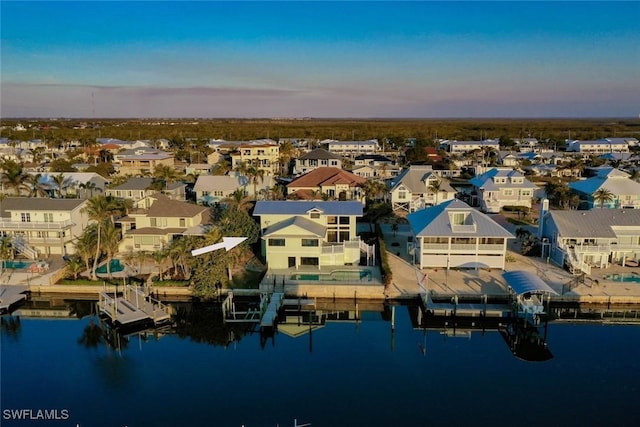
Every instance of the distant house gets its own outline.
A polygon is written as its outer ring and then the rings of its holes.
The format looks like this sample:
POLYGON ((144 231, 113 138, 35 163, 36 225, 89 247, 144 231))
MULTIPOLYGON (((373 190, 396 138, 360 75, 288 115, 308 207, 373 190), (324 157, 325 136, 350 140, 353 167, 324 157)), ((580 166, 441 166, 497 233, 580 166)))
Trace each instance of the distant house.
POLYGON ((206 175, 199 175, 193 189, 196 196, 196 203, 204 205, 211 205, 220 202, 226 198, 231 197, 234 192, 240 189, 245 193, 249 184, 248 178, 243 176, 228 176, 206 175))
POLYGON ((342 156, 354 158, 354 157, 365 154, 375 154, 379 149, 378 140, 374 139, 373 140, 359 141, 340 141, 334 140, 322 141, 321 144, 327 144, 328 151, 342 156))
POLYGON ((567 151, 572 151, 585 154, 623 153, 629 153, 629 141, 622 138, 609 138, 611 139, 587 140, 575 140, 567 141, 567 151))
POLYGON ((640 183, 631 180, 629 174, 611 167, 606 167, 597 170, 597 175, 584 180, 572 182, 568 184, 570 189, 579 195, 581 199, 585 201, 589 209, 596 207, 600 207, 600 201, 595 200, 595 194, 598 190, 603 189, 611 193, 613 196, 612 200, 602 203, 603 207, 610 208, 640 209, 640 183))
POLYGON ((191 163, 186 166, 185 170, 185 174, 190 175, 197 176, 210 173, 212 168, 212 164, 203 163, 205 164, 199 163, 191 163))
POLYGON ((378 178, 382 179, 389 178, 396 176, 400 173, 400 167, 392 160, 385 156, 374 154, 366 154, 355 157, 354 162, 354 166, 351 172, 358 176, 366 178, 378 178))
POLYGON ((363 193, 361 187, 366 180, 347 171, 341 169, 330 167, 321 167, 297 178, 287 185, 288 198, 311 199, 321 199, 323 196, 329 198, 335 198, 341 200, 354 200, 363 201, 363 193))
POLYGON ((61 199, 18 197, 7 197, 0 203, 0 234, 11 238, 13 248, 27 257, 33 259, 55 255, 63 255, 75 253, 74 241, 89 224, 88 215, 82 211, 88 201, 84 199, 61 199))
POLYGON ((329 152, 321 148, 317 148, 295 159, 295 165, 293 171, 294 175, 302 175, 320 167, 333 167, 342 169, 342 156, 329 152))
POLYGON ((454 199, 435 206, 423 209, 412 213, 407 216, 414 238, 414 248, 416 261, 420 268, 498 268, 504 270, 508 239, 514 238, 514 236, 488 216, 476 210, 460 200, 454 199))
POLYGON ((451 186, 448 180, 439 176, 435 173, 430 165, 412 165, 401 173, 397 178, 393 179, 391 187, 389 191, 392 209, 398 211, 412 212, 450 200, 455 198, 456 192, 451 186))
POLYGON ((542 256, 547 256, 559 266, 567 265, 573 271, 583 271, 590 274, 592 267, 606 268, 610 263, 624 264, 628 260, 640 258, 640 210, 596 209, 588 211, 568 210, 542 212, 540 236, 550 244, 549 252, 544 252, 542 256))
POLYGON ((149 148, 137 148, 139 149, 125 150, 114 155, 114 166, 117 170, 119 175, 138 175, 153 174, 159 165, 163 165, 171 168, 175 168, 175 161, 173 153, 166 152, 149 148))
MULTIPOLYGON (((153 182, 153 178, 147 177, 130 177, 125 183, 106 190, 104 194, 118 198, 125 198, 133 200, 135 202, 159 192, 157 188, 152 186, 153 182)), ((186 196, 186 185, 181 182, 175 182, 171 183, 166 183, 166 187, 161 191, 169 198, 180 201, 184 201, 186 196)))
POLYGON ((363 216, 363 208, 361 203, 353 201, 257 201, 253 215, 259 217, 262 243, 262 254, 265 258, 269 269, 311 268, 315 269, 330 266, 359 265, 362 251, 372 253, 371 248, 362 242, 356 233, 356 218, 363 216))
POLYGON ((470 180, 477 194, 478 204, 483 211, 491 213, 498 213, 504 206, 518 206, 531 208, 533 195, 535 191, 538 187, 525 178, 523 174, 510 168, 492 168, 484 174, 477 176, 470 180))
POLYGON ((122 224, 123 238, 119 247, 119 252, 156 251, 166 246, 173 240, 186 234, 201 235, 206 231, 204 226, 210 222, 210 208, 170 199, 162 194, 157 193, 136 202, 136 208, 128 216, 118 220, 122 224))
POLYGON ((94 172, 62 172, 58 173, 43 173, 40 180, 56 197, 66 197, 89 198, 95 195, 104 193, 109 182, 107 179, 94 172), (55 179, 58 175, 62 175, 63 179, 62 188, 58 188, 58 184, 56 184, 55 179))
POLYGON ((231 153, 232 167, 234 170, 244 163, 248 166, 253 166, 263 171, 267 175, 274 175, 278 174, 280 169, 279 146, 275 141, 268 140, 268 142, 260 141, 239 145, 236 150, 231 153))
POLYGON ((488 140, 476 141, 467 141, 445 140, 440 143, 440 147, 453 154, 460 154, 472 151, 486 149, 490 149, 495 151, 499 151, 499 140, 495 139, 486 139, 488 140))

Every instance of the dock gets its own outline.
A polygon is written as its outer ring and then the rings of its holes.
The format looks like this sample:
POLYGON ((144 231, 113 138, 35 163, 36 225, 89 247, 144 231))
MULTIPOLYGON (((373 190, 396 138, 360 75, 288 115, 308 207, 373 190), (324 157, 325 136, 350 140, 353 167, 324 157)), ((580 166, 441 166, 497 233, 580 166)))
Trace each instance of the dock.
MULTIPOLYGON (((279 312, 285 302, 284 293, 274 293, 270 294, 266 293, 261 293, 259 304, 233 300, 235 296, 233 292, 229 292, 222 304, 223 318, 225 322, 232 322, 255 323, 259 324, 261 329, 275 327, 279 312)), ((295 304, 300 303, 296 299, 295 304)))
POLYGON ((434 302, 431 295, 427 293, 422 295, 422 301, 425 312, 435 316, 447 316, 470 317, 507 317, 512 314, 513 309, 511 305, 506 303, 502 304, 488 303, 488 297, 485 295, 473 302, 461 302, 457 295, 452 296, 448 302, 434 302))
POLYGON ((19 305, 25 302, 29 296, 25 293, 29 291, 27 286, 12 285, 10 286, 4 286, 0 288, 0 314, 5 314, 10 313, 19 305))
POLYGON ((282 306, 284 298, 284 293, 272 293, 271 297, 265 312, 261 319, 260 326, 262 329, 267 328, 273 328, 277 319, 279 310, 282 306))
POLYGON ((156 325, 169 322, 171 317, 169 307, 157 300, 145 294, 137 288, 127 285, 122 295, 123 296, 111 295, 104 291, 100 293, 99 297, 98 306, 100 312, 108 317, 114 325, 119 326, 131 325, 138 323, 152 323, 156 325))

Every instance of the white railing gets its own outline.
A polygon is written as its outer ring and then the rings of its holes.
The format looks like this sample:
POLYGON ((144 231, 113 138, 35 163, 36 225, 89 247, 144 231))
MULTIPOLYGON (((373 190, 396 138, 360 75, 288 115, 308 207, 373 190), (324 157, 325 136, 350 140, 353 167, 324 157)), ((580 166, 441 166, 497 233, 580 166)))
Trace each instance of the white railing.
POLYGON ((573 250, 577 253, 607 253, 611 252, 611 245, 574 245, 573 250))
POLYGON ((23 240, 22 236, 15 236, 12 241, 12 246, 21 253, 27 257, 31 259, 37 259, 39 253, 34 249, 28 246, 26 242, 23 240))
POLYGON ((12 221, 0 220, 0 229, 16 229, 20 230, 25 229, 62 229, 70 227, 74 225, 74 222, 70 220, 61 221, 57 222, 30 222, 12 221))

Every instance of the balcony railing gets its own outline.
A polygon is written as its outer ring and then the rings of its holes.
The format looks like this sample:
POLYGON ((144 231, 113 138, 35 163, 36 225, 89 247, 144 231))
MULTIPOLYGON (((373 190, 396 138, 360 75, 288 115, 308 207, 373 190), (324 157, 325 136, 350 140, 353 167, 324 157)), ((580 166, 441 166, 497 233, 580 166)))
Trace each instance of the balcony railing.
POLYGON ((36 230, 40 229, 45 230, 57 230, 69 228, 75 225, 74 221, 69 220, 56 222, 28 222, 12 221, 0 220, 0 229, 9 230, 32 230, 30 229, 36 230))
MULTIPOLYGON (((612 245, 581 245, 568 245, 570 249, 573 249, 577 253, 609 253, 612 249, 612 245)), ((614 245, 614 247, 616 246, 618 245, 614 245)))

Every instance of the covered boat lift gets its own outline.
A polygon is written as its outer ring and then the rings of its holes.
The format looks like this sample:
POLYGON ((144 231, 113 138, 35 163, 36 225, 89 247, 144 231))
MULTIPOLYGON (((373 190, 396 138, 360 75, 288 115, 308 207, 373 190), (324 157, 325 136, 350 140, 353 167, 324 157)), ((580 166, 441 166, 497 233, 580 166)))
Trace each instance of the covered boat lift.
POLYGON ((506 281, 509 288, 515 295, 515 300, 518 315, 531 316, 535 318, 542 314, 546 314, 545 307, 548 303, 551 295, 557 295, 557 293, 545 282, 533 273, 528 271, 510 271, 503 273, 503 277, 506 281))

